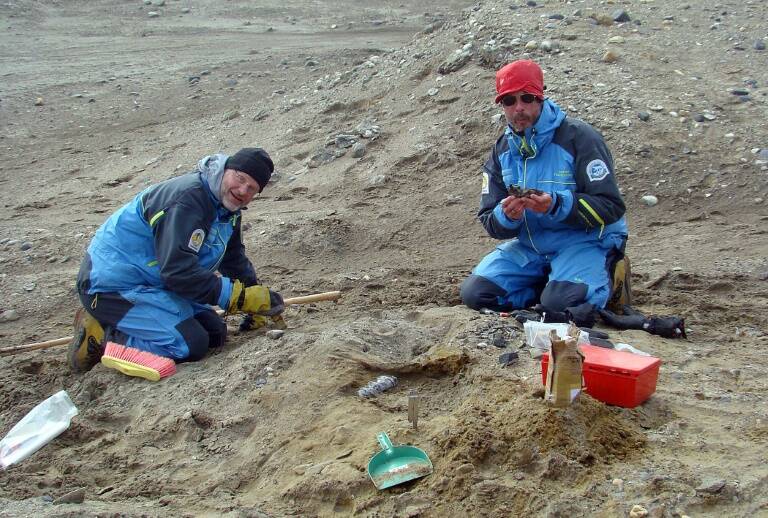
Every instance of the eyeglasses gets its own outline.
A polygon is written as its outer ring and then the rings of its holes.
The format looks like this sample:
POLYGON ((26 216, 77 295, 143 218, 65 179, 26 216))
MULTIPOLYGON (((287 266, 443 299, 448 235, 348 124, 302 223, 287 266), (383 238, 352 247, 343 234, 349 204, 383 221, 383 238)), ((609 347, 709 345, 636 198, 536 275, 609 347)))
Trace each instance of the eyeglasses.
POLYGON ((249 194, 259 194, 261 191, 260 184, 259 186, 258 182, 252 181, 258 186, 254 187, 248 180, 247 175, 239 171, 235 171, 235 177, 238 185, 244 186, 249 194))
MULTIPOLYGON (((505 95, 501 100, 501 104, 506 107, 513 106, 516 104, 518 97, 514 95, 505 95)), ((537 100, 536 96, 534 94, 524 93, 519 96, 522 103, 526 104, 530 104, 537 100)))

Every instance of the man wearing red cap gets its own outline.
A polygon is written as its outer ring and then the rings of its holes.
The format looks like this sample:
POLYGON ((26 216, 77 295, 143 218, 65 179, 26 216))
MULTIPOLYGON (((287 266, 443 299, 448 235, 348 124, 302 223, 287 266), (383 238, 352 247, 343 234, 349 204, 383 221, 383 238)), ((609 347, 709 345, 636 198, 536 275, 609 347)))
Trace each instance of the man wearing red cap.
POLYGON ((273 171, 273 162, 265 150, 258 148, 244 148, 233 155, 217 154, 202 158, 193 172, 149 187, 117 211, 98 229, 85 254, 77 280, 78 297, 83 305, 76 317, 74 338, 69 348, 69 364, 76 373, 89 370, 100 360, 107 339, 177 361, 193 361, 201 359, 209 349, 224 344, 227 330, 224 320, 210 307, 217 305, 229 313, 253 314, 257 324, 266 322, 265 316, 276 316, 283 310, 283 301, 280 294, 260 285, 252 264, 246 255, 241 233, 241 211, 267 186, 273 171))
POLYGON ((462 285, 461 298, 470 308, 503 311, 526 308, 540 302, 539 310, 567 316, 581 325, 592 325, 597 310, 606 306, 615 287, 611 274, 617 262, 622 261, 627 235, 625 206, 616 183, 612 157, 601 135, 589 124, 567 116, 554 102, 545 98, 543 73, 538 64, 529 60, 519 60, 505 66, 496 73, 496 102, 501 106, 507 121, 505 133, 497 140, 483 169, 482 197, 478 216, 490 237, 506 241, 482 259, 462 285))

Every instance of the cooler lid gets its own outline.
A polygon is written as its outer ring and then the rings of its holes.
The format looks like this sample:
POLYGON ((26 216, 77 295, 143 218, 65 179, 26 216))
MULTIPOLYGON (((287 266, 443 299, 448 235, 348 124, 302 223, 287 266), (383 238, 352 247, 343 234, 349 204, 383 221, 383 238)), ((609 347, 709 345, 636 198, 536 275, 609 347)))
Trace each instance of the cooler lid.
POLYGON ((639 374, 661 363, 661 359, 655 357, 639 355, 623 351, 619 351, 590 345, 582 345, 580 346, 585 358, 585 367, 603 370, 611 370, 622 371, 639 374))

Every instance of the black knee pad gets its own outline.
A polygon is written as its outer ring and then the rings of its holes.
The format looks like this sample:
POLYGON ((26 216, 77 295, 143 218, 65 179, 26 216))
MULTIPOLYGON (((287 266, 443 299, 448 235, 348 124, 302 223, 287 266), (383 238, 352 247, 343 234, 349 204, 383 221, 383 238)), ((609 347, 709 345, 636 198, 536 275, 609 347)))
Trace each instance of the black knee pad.
POLYGON ((484 277, 475 275, 471 275, 463 281, 460 290, 460 296, 465 305, 472 309, 477 310, 484 308, 495 310, 505 309, 498 305, 498 297, 503 297, 506 293, 501 287, 484 277))
POLYGON ((199 321, 195 318, 190 318, 177 324, 176 328, 185 340, 189 350, 189 355, 185 358, 177 361, 177 363, 182 362, 197 361, 203 358, 208 351, 209 335, 207 331, 199 321))
POLYGON ((205 311, 195 315, 195 319, 202 325, 209 335, 209 340, 208 347, 213 348, 222 346, 225 342, 227 334, 227 327, 225 321, 213 311, 205 311))
POLYGON ((541 304, 550 310, 562 312, 567 308, 577 306, 585 302, 588 291, 588 285, 581 283, 575 283, 568 281, 550 281, 545 287, 541 295, 541 304))

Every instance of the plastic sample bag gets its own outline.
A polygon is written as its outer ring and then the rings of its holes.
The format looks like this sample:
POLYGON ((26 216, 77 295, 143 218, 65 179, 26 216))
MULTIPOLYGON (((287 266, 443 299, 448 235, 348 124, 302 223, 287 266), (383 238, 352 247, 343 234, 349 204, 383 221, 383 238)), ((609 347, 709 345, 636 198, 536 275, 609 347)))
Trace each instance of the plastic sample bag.
POLYGON ((4 469, 27 458, 59 435, 69 427, 72 418, 78 414, 78 410, 72 402, 66 391, 61 390, 35 407, 16 424, 0 442, 0 466, 4 469))
MULTIPOLYGON (((563 337, 568 336, 569 323, 546 323, 529 320, 523 323, 526 342, 531 348, 531 356, 535 358, 539 357, 544 353, 549 351, 551 345, 550 332, 554 330, 558 336, 563 337)), ((577 342, 577 346, 585 345, 589 345, 589 334, 581 329, 577 342)))

